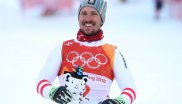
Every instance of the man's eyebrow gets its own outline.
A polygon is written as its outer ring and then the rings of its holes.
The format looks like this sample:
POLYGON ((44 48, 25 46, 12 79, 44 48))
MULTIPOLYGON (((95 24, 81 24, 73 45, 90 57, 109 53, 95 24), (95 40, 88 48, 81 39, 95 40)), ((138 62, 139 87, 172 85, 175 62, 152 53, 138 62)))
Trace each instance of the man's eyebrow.
POLYGON ((83 11, 80 12, 87 12, 83 10, 83 11))
POLYGON ((96 11, 92 11, 90 12, 97 13, 97 11, 96 11))
POLYGON ((93 12, 98 12, 96 11, 90 11, 93 12))

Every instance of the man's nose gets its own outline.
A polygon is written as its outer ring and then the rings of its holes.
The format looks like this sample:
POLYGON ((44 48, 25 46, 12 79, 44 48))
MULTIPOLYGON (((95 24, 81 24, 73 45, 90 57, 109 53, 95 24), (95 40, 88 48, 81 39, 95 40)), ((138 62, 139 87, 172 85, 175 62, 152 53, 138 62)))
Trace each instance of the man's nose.
POLYGON ((85 18, 85 20, 89 21, 93 18, 89 15, 87 15, 85 18))

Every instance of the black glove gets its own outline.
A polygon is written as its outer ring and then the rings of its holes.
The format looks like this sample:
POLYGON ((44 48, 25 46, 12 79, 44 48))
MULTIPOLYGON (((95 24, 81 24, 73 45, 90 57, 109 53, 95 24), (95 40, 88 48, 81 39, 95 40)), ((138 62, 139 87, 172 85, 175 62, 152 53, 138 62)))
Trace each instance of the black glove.
POLYGON ((58 88, 52 88, 49 94, 49 97, 54 101, 60 104, 66 104, 70 102, 72 98, 72 96, 70 92, 66 90, 66 87, 65 86, 61 86, 58 88))
POLYGON ((100 104, 125 104, 125 102, 124 101, 120 101, 116 99, 107 99, 101 102, 98 103, 100 104))

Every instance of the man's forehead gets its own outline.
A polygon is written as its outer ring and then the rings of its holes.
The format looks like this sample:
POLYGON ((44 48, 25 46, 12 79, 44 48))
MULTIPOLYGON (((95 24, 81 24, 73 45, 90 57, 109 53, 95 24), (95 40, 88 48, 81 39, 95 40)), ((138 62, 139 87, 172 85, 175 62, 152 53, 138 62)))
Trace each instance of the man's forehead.
POLYGON ((98 11, 94 8, 90 6, 86 6, 82 8, 81 11, 81 12, 84 11, 89 11, 96 12, 98 11))

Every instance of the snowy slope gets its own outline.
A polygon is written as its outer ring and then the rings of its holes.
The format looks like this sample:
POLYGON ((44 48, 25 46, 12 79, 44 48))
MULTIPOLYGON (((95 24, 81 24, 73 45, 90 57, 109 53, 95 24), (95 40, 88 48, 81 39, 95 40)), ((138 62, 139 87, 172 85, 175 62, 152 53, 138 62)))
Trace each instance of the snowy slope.
MULTIPOLYGON (((139 0, 141 1, 133 0, 128 4, 119 4, 118 2, 109 0, 106 21, 103 27, 105 39, 117 44, 119 49, 122 51, 126 59, 137 86, 137 98, 134 104, 181 104, 182 88, 181 77, 182 69, 181 63, 182 61, 182 22, 173 19, 168 16, 167 5, 164 9, 161 20, 159 21, 154 20, 154 12, 153 3, 150 1, 139 0)), ((42 98, 36 92, 35 81, 47 56, 53 48, 63 40, 72 38, 75 36, 78 29, 77 8, 73 13, 63 14, 53 17, 39 17, 40 10, 38 9, 27 12, 23 14, 20 9, 18 0, 0 0, 0 77, 1 84, 0 89, 1 93, 0 96, 1 100, 0 101, 1 104, 54 104, 53 102, 42 98)), ((110 97, 115 97, 120 93, 116 83, 114 83, 111 89, 110 97)))

